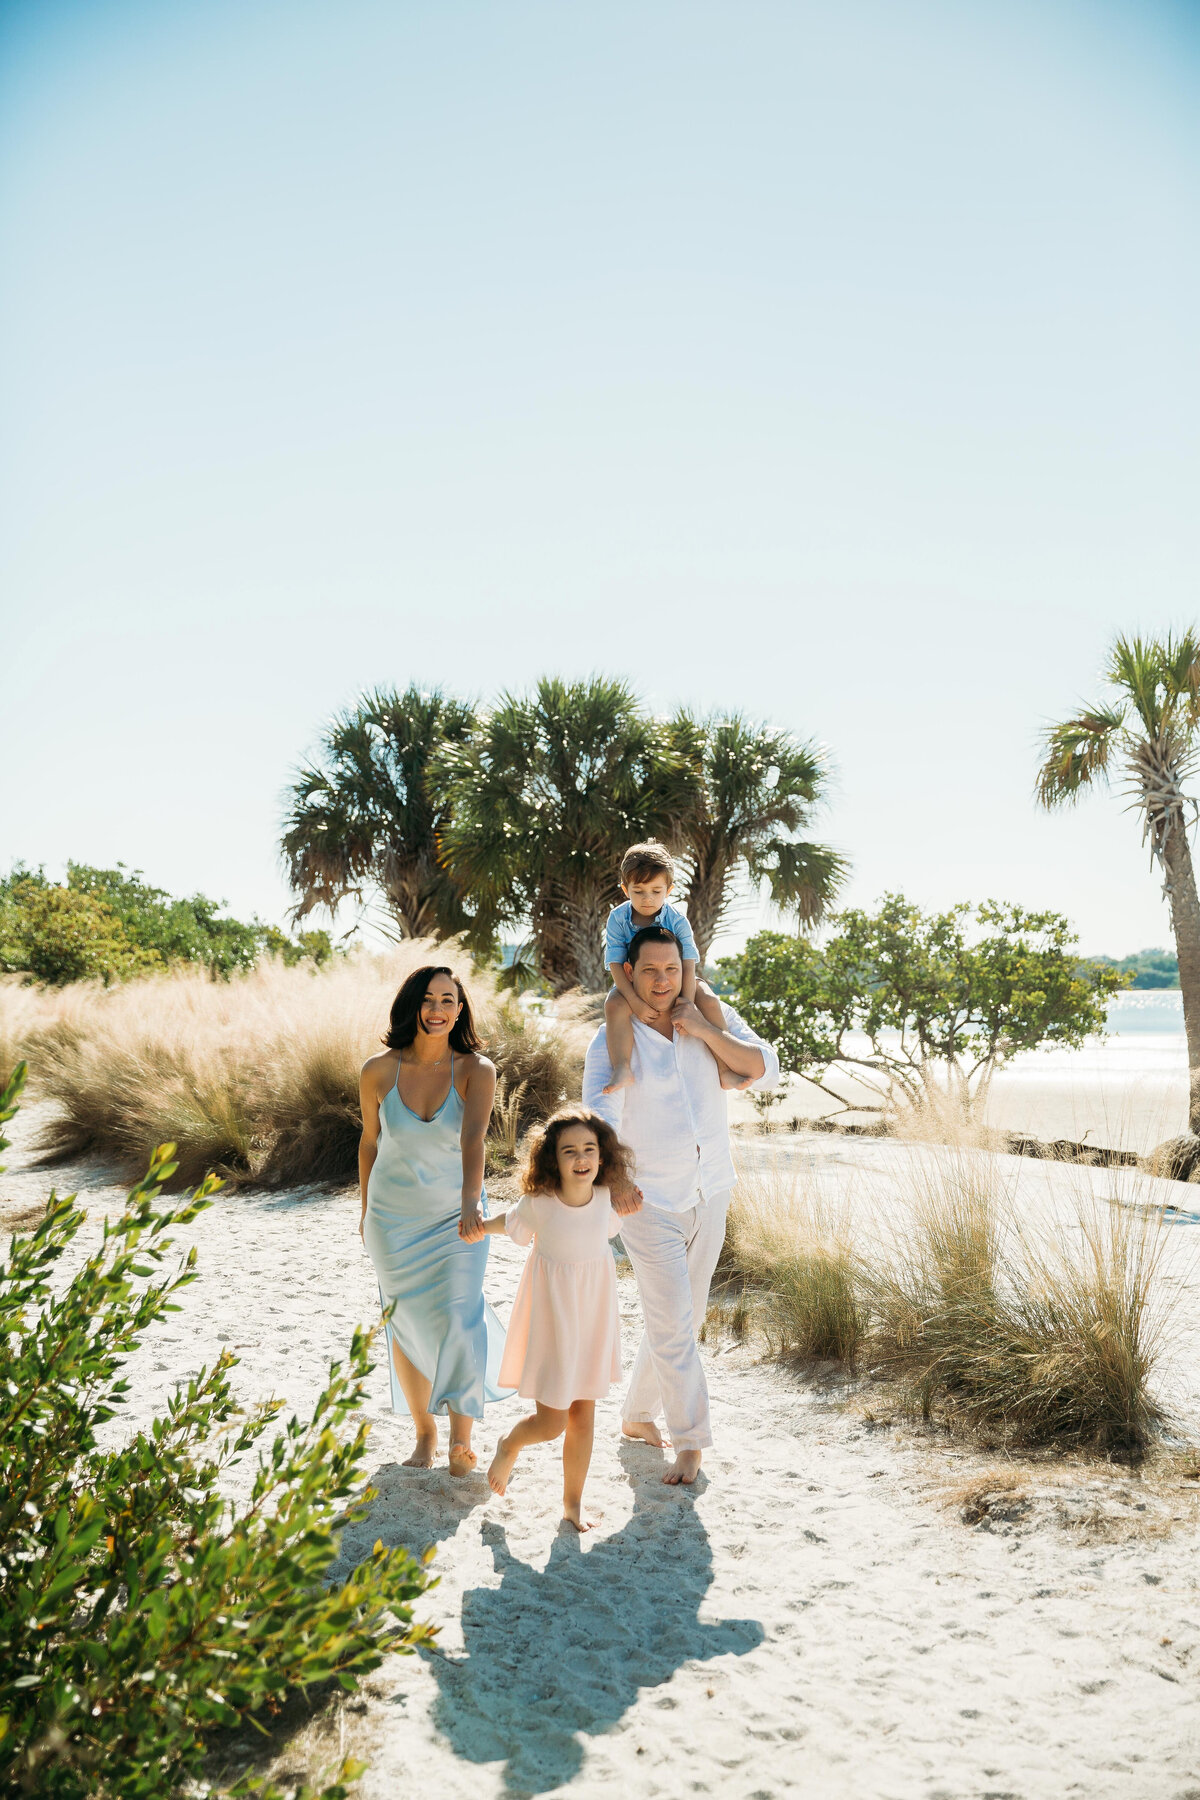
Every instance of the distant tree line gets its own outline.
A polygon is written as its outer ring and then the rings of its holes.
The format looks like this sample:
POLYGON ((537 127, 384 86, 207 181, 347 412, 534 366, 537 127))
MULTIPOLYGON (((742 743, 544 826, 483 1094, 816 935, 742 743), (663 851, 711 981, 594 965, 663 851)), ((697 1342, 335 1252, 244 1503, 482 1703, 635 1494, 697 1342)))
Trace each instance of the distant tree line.
POLYGON ((0 970, 53 986, 79 980, 117 981, 179 965, 200 965, 216 978, 251 968, 263 953, 279 955, 288 963, 306 959, 320 965, 334 952, 331 940, 325 931, 307 932, 296 939, 254 918, 249 924, 223 915, 221 903, 200 894, 181 899, 150 885, 122 864, 106 870, 71 861, 65 882, 54 883, 41 871, 18 865, 0 881, 0 970))
POLYGON ((1127 985, 1134 989, 1180 989, 1178 955, 1162 949, 1144 949, 1118 960, 1103 955, 1089 959, 1094 963, 1128 977, 1127 985))
POLYGON ((603 931, 606 914, 621 898, 617 873, 621 853, 638 839, 658 838, 681 860, 681 894, 703 959, 735 897, 738 872, 764 888, 784 915, 803 925, 823 917, 848 866, 839 852, 809 836, 813 818, 828 796, 828 769, 821 749, 783 730, 735 715, 655 717, 624 682, 600 678, 572 683, 546 677, 527 695, 504 694, 488 708, 416 686, 371 692, 331 721, 314 759, 297 773, 290 791, 281 846, 300 918, 350 902, 381 905, 384 920, 399 937, 463 934, 476 954, 495 955, 501 935, 524 934, 528 949, 515 966, 535 969, 553 991, 604 986, 603 931))

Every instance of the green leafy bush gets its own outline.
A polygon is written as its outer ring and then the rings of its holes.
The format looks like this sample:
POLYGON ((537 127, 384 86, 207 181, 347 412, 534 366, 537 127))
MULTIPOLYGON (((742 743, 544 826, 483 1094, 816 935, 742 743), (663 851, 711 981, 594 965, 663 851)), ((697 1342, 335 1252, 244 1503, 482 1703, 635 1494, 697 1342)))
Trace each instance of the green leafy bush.
MULTIPOLYGON (((277 1707, 288 1692, 335 1680, 348 1690, 389 1651, 408 1650, 432 1635, 412 1620, 412 1604, 430 1583, 427 1571, 404 1549, 376 1550, 345 1582, 326 1587, 342 1524, 361 1517, 372 1493, 358 1491, 368 1427, 342 1437, 368 1374, 372 1333, 356 1332, 347 1364, 335 1363, 309 1421, 292 1417, 259 1458, 248 1500, 240 1506, 221 1497, 220 1480, 262 1437, 280 1408, 276 1400, 241 1409, 228 1378, 236 1359, 225 1353, 172 1395, 165 1412, 117 1449, 103 1447, 102 1426, 119 1415, 129 1389, 120 1369, 147 1329, 176 1306, 172 1296, 196 1276, 194 1248, 168 1268, 172 1228, 192 1221, 217 1183, 210 1180, 167 1210, 155 1204, 173 1165, 167 1144, 68 1283, 55 1278, 86 1217, 73 1200, 52 1196, 34 1233, 14 1239, 0 1274, 0 1324, 6 1377, 0 1395, 0 1792, 65 1799, 158 1800, 200 1774, 207 1734, 277 1707)), ((11 1117, 25 1073, 20 1065, 0 1100, 0 1123, 11 1117)), ((325 1797, 334 1800, 361 1768, 348 1762, 325 1797)), ((247 1776, 231 1793, 269 1793, 247 1776)))
POLYGON ((741 955, 721 961, 723 983, 748 1021, 777 1046, 784 1070, 801 1075, 840 1100, 826 1082, 832 1064, 861 1071, 888 1097, 901 1096, 913 1105, 940 1105, 948 1097, 968 1112, 985 1097, 992 1076, 1019 1052, 1052 1043, 1074 1048, 1105 1028, 1105 999, 1126 984, 1117 970, 1078 962, 1069 922, 1060 914, 993 902, 926 915, 900 895, 887 895, 874 913, 851 909, 833 917, 833 934, 820 949, 804 939, 767 931, 752 938, 741 955))
POLYGON ((321 967, 336 953, 326 931, 305 932, 294 940, 273 926, 221 916, 221 903, 199 893, 184 899, 152 886, 120 864, 109 870, 71 862, 65 884, 52 884, 43 873, 18 866, 0 882, 0 970, 22 973, 49 986, 96 978, 106 984, 169 967, 196 965, 221 978, 252 969, 261 955, 279 956, 288 966, 304 960, 321 967))

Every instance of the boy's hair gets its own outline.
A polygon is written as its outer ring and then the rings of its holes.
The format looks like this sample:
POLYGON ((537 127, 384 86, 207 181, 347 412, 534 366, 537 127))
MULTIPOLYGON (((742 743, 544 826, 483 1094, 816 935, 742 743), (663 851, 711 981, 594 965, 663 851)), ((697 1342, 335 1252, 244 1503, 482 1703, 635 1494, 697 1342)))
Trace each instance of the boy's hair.
POLYGON ((521 1192, 526 1195, 560 1191, 561 1182, 557 1161, 557 1143, 562 1130, 571 1125, 584 1126, 595 1135, 601 1155, 595 1184, 609 1188, 627 1186, 632 1178, 632 1154, 620 1141, 610 1125, 595 1113, 582 1107, 574 1106, 557 1110, 531 1138, 526 1165, 520 1177, 521 1192))
POLYGON ((636 881, 648 880, 659 874, 666 874, 670 886, 674 885, 676 868, 673 858, 663 844, 653 840, 636 844, 624 853, 620 866, 620 881, 623 886, 627 886, 631 880, 636 881))

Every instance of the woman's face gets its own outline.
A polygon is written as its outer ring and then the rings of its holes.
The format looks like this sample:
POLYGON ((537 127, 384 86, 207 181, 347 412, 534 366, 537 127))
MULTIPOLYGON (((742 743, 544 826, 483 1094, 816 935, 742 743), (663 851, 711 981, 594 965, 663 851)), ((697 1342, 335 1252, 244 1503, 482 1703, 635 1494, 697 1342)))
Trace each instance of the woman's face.
POLYGON ((432 1036, 447 1036, 452 1029, 462 1008, 462 1002, 454 979, 438 975, 431 978, 421 1003, 419 1018, 422 1030, 432 1036))
POLYGON ((560 1180, 596 1181, 600 1164, 600 1151, 598 1141, 592 1129, 582 1126, 566 1126, 558 1133, 555 1149, 560 1180))

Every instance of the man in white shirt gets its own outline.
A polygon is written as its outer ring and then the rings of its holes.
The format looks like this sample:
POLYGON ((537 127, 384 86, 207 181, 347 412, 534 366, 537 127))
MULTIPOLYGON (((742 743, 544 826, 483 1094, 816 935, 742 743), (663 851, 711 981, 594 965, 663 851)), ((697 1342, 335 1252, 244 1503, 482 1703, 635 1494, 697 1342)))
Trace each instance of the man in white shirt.
POLYGON ((727 1209, 735 1178, 730 1149, 726 1102, 715 1057, 763 1091, 778 1085, 779 1057, 726 1005, 724 1031, 708 1023, 694 1005, 681 998, 682 962, 678 941, 664 926, 649 926, 631 939, 625 970, 640 1000, 653 1010, 652 1022, 634 1021, 634 1084, 609 1095, 602 1092, 612 1074, 602 1027, 587 1051, 583 1084, 583 1103, 605 1119, 634 1153, 643 1209, 622 1217, 621 1237, 637 1278, 645 1326, 623 1406, 623 1432, 662 1447, 656 1417, 664 1412, 676 1460, 663 1477, 667 1483, 691 1483, 699 1472, 703 1450, 712 1444, 707 1385, 695 1335, 707 1311, 709 1286, 724 1239, 727 1209))

